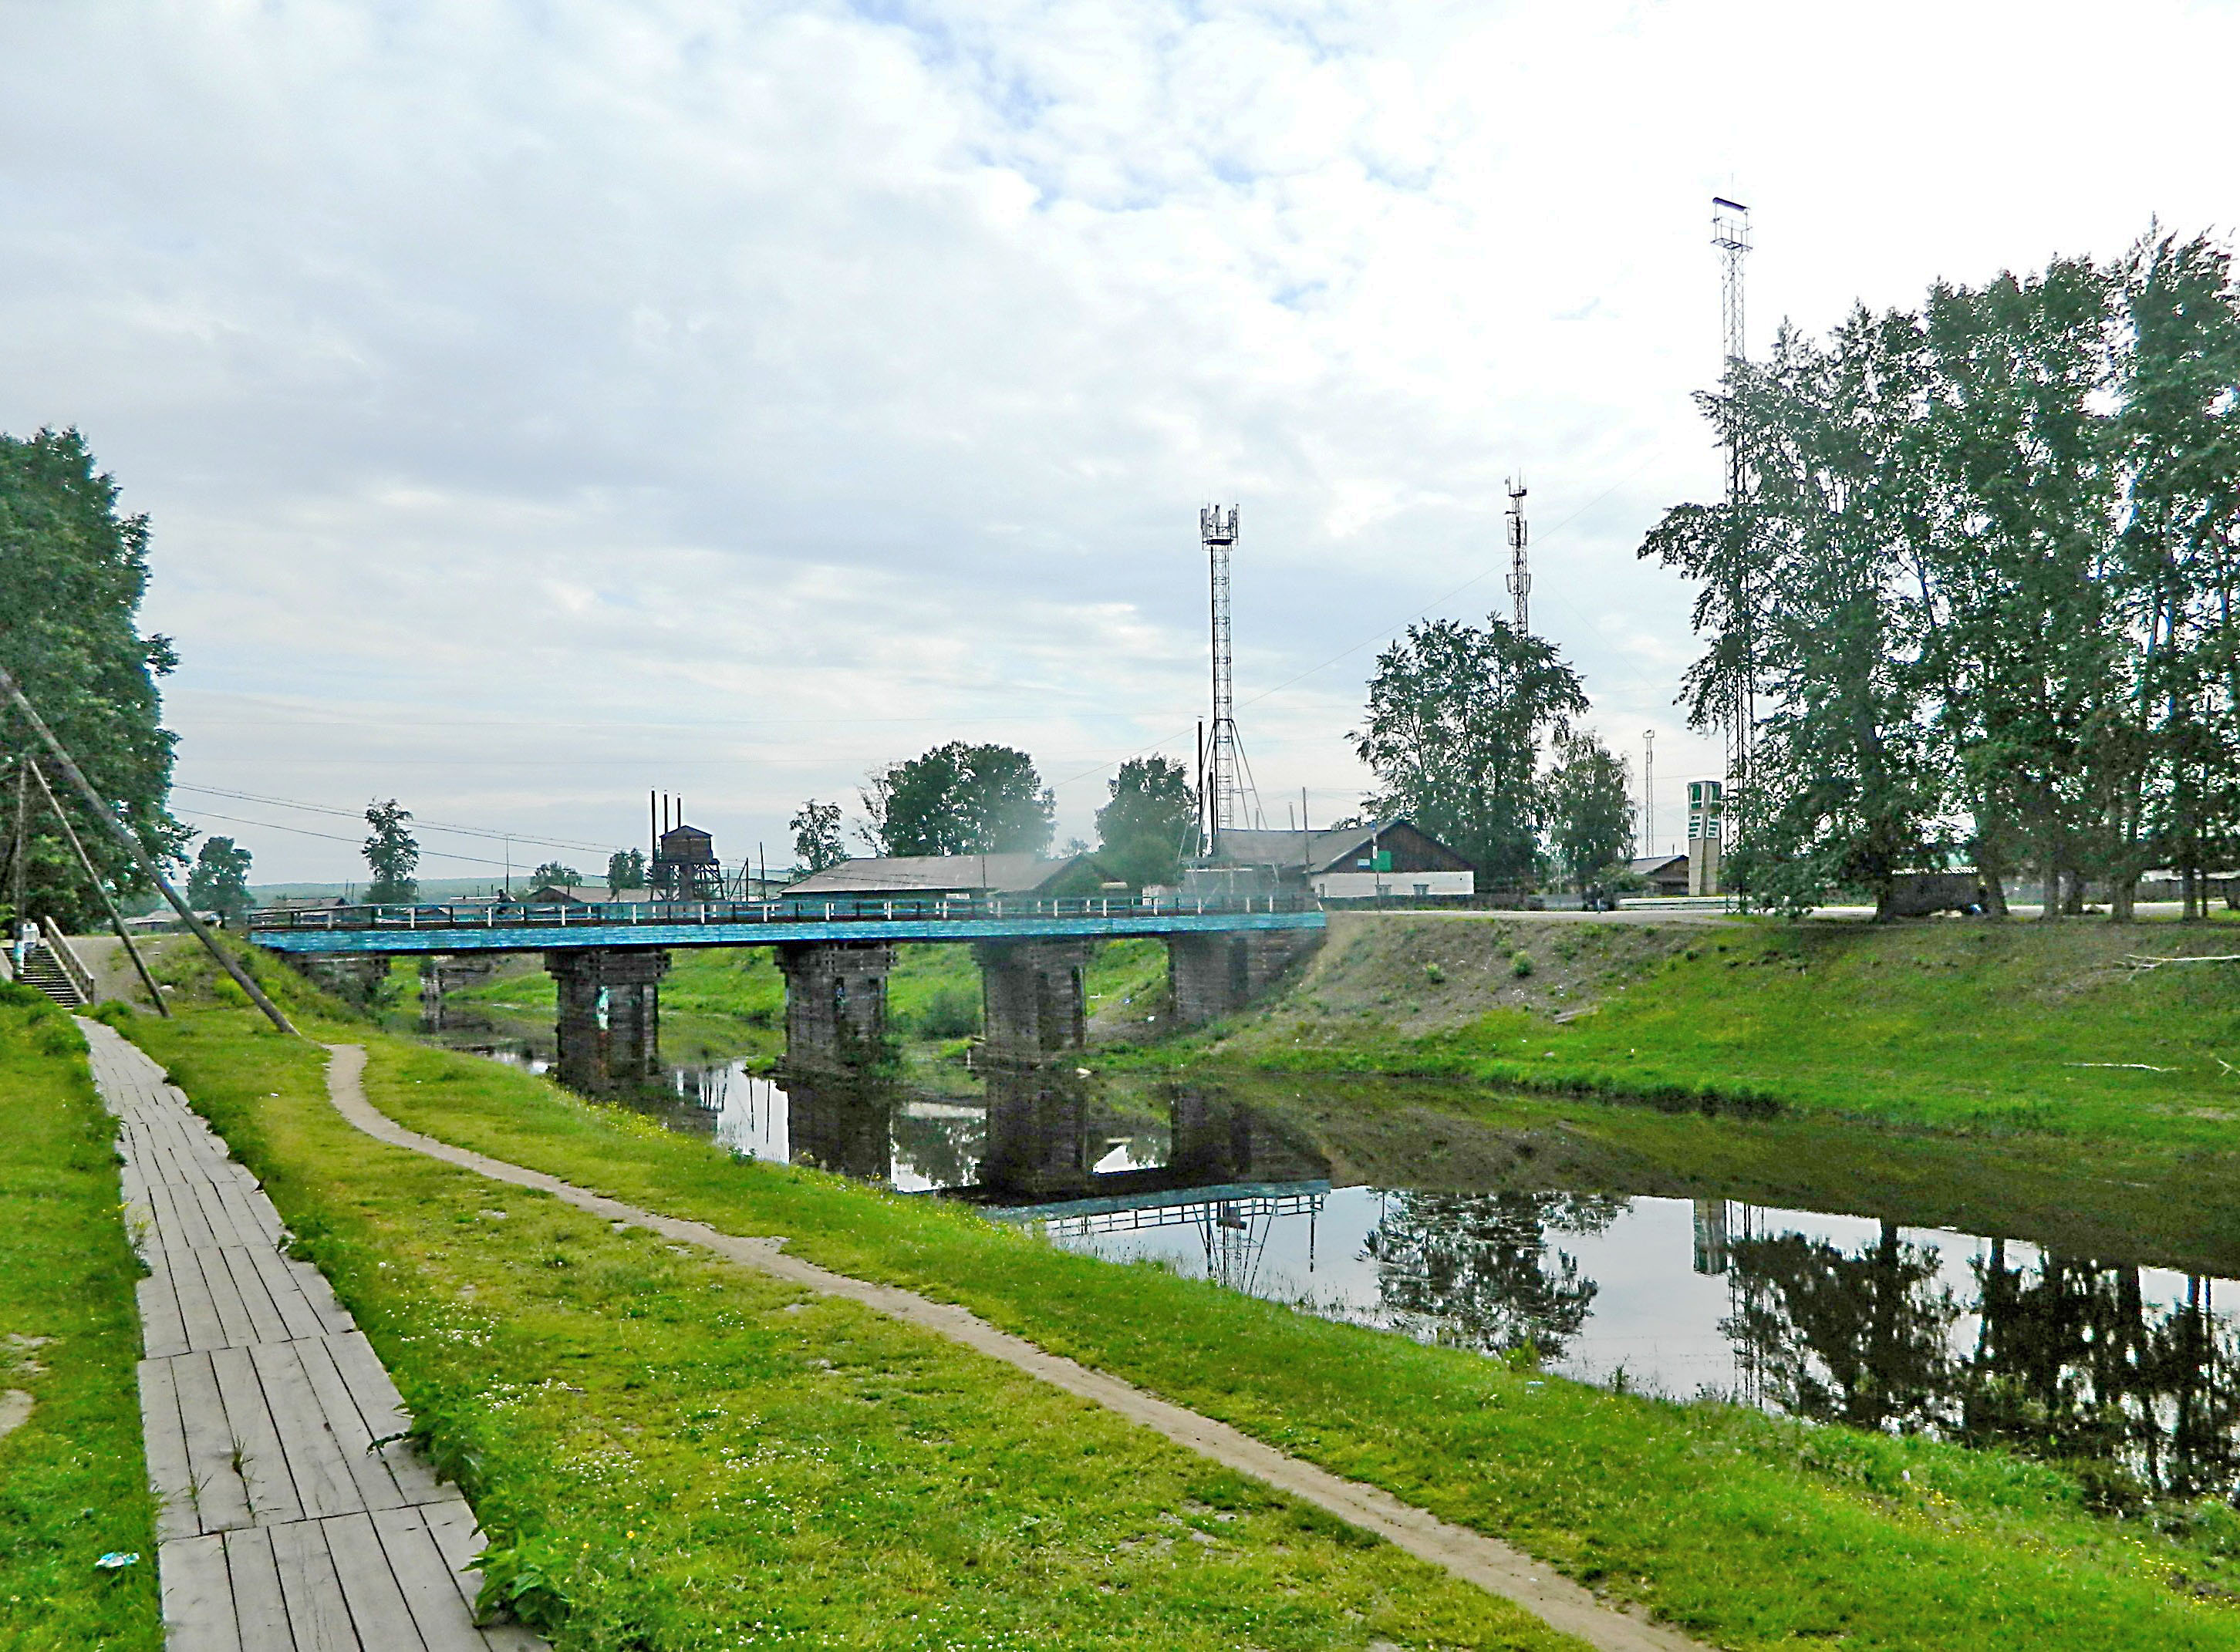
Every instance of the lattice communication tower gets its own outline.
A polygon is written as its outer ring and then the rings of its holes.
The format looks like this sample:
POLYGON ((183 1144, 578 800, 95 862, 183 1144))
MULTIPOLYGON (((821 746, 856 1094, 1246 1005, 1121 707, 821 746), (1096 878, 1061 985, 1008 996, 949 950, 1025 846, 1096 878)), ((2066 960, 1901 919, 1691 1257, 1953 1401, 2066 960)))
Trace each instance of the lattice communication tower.
POLYGON ((1506 514, 1508 542, 1512 554, 1507 583, 1512 603, 1514 629, 1521 635, 1530 635, 1529 597, 1531 583, 1527 556, 1529 530, 1523 503, 1528 491, 1519 478, 1510 478, 1505 485, 1510 503, 1506 514))
MULTIPOLYGON (((1724 360, 1729 371, 1747 361, 1743 259, 1752 248, 1750 208, 1722 197, 1713 197, 1712 243, 1722 257, 1722 317, 1724 360)), ((1729 836, 1736 829, 1735 815, 1748 807, 1755 701, 1751 653, 1746 640, 1743 661, 1731 682, 1724 715, 1728 741, 1726 799, 1729 836)), ((1730 418, 1726 430, 1727 500, 1730 512, 1738 513, 1748 489, 1742 433, 1738 423, 1730 418)), ((1752 608, 1747 588, 1734 594, 1735 612, 1747 617, 1752 608)))
POLYGON ((1211 636, 1212 714, 1205 754, 1202 796, 1205 811, 1209 852, 1218 853, 1218 837, 1223 831, 1252 824, 1248 810, 1251 789, 1237 733, 1234 711, 1230 588, 1230 554, 1238 536, 1238 507, 1232 504, 1225 511, 1217 504, 1201 510, 1201 537, 1209 556, 1211 636))

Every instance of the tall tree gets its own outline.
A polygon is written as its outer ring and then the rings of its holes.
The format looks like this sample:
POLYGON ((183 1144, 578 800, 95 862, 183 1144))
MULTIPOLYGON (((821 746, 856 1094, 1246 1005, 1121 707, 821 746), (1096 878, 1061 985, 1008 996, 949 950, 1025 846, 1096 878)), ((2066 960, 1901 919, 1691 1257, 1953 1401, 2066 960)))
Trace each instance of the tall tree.
POLYGON ((1528 880, 1537 871, 1539 836, 1549 804, 1538 767, 1545 743, 1563 738, 1589 704, 1578 676, 1544 640, 1519 633, 1496 615, 1481 629, 1448 619, 1415 624, 1380 656, 1370 685, 1364 726, 1350 737, 1379 785, 1363 808, 1384 817, 1403 815, 1473 863, 1482 877, 1505 883, 1528 880))
POLYGON ((1630 776, 1625 763, 1590 734, 1577 731, 1561 744, 1559 763, 1549 780, 1551 843, 1565 874, 1583 887, 1606 878, 1630 861, 1634 852, 1634 813, 1630 776))
POLYGON ((805 801, 788 824, 793 832, 797 865, 810 872, 821 871, 848 858, 842 835, 842 809, 838 804, 823 803, 813 798, 805 801))
POLYGON ((1055 801, 1027 754, 1004 746, 954 742, 874 773, 860 796, 868 820, 863 837, 883 855, 904 856, 1046 851, 1054 832, 1055 801))
POLYGON ((238 847, 231 837, 220 836, 206 838, 188 876, 187 895, 190 903, 201 910, 216 910, 230 919, 254 904, 247 883, 252 858, 250 852, 238 847))
POLYGON ((1173 883, 1179 875, 1180 861, 1196 831, 1197 803, 1187 768, 1177 761, 1156 755, 1125 761, 1110 784, 1110 801, 1097 810, 1096 818, 1103 863, 1113 874, 1134 886, 1173 883))
POLYGON ((645 854, 642 849, 617 849, 610 855, 604 879, 610 895, 618 896, 626 890, 645 889, 647 883, 645 854))
MULTIPOLYGON (((166 809, 175 737, 161 727, 157 680, 177 663, 168 638, 138 633, 136 616, 147 582, 148 525, 145 517, 119 514, 115 480, 97 470, 91 453, 77 430, 42 430, 28 439, 0 436, 0 658, 103 796, 111 801, 158 862, 177 863, 191 834, 166 809)), ((27 823, 25 906, 70 926, 97 921, 102 912, 59 829, 34 810, 27 823)), ((149 888, 129 854, 104 832, 81 829, 79 835, 111 892, 124 896, 149 888)), ((0 716, 0 746, 28 750, 33 738, 18 719, 0 716)))
POLYGON ((555 860, 539 863, 530 875, 530 885, 570 888, 583 883, 583 875, 578 869, 555 860))
POLYGON ((416 838, 406 828, 413 816, 393 799, 369 803, 364 816, 372 831, 363 845, 363 855, 374 876, 365 896, 373 904, 404 904, 416 900, 418 888, 414 876, 421 852, 416 838))

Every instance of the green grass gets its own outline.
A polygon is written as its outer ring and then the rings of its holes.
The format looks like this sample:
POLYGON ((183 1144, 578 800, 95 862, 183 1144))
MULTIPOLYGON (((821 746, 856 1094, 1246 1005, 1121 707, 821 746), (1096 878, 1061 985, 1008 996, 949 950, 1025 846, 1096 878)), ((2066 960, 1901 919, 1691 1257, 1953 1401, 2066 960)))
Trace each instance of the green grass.
MULTIPOLYGON (((251 1166, 390 1366, 439 1463, 463 1482, 499 1545, 489 1575, 562 1649, 694 1649, 771 1644, 880 1648, 1297 1648, 1572 1646, 1514 1609, 997 1363, 850 1304, 811 1297, 758 1276, 360 1136, 325 1102, 322 1054, 217 1010, 132 1026, 251 1166)), ((417 1049, 357 1029, 373 1045, 377 1093, 425 1089, 439 1115, 477 1089, 490 1064, 417 1049)), ((602 1114, 617 1142, 644 1138, 602 1114)))
MULTIPOLYGON (((2240 1587, 2240 1519, 2218 1505, 2162 1509, 2154 1521, 2117 1523, 2088 1513, 2079 1482, 2062 1470, 2005 1455, 1780 1422, 1736 1408, 1611 1394, 1450 1350, 1312 1318, 1150 1269, 1115 1267, 1038 1245, 950 1206, 876 1194, 797 1169, 743 1162, 490 1063, 376 1038, 369 1085, 376 1104, 412 1127, 650 1206, 743 1233, 781 1233, 823 1265, 966 1303, 997 1323, 1457 1521, 1505 1536, 1620 1598, 1640 1602, 1723 1645, 1756 1649, 1840 1637, 1850 1648, 2240 1647, 2240 1611, 2170 1586, 2175 1576, 2240 1587)), ((436 1309, 519 1247, 466 1243, 473 1225, 453 1205, 498 1202, 480 1189, 438 1197, 440 1170, 393 1165, 293 1100, 262 1109, 252 1157, 284 1204, 351 1213, 323 1231, 337 1276, 432 1417, 480 1417, 466 1396, 515 1362, 466 1349, 436 1309), (402 1223, 450 1222, 443 1257, 407 1253, 402 1223)), ((135 1026, 232 1133, 242 1130, 263 1089, 304 1096, 312 1069, 278 1073, 277 1047, 230 1016, 180 1027, 135 1026)), ((595 1552, 624 1509, 569 1483, 594 1516, 581 1526, 552 1499, 497 1507, 502 1530, 534 1536, 540 1519, 566 1529, 535 1552, 557 1560, 583 1542, 595 1552)), ((557 1422, 508 1439, 525 1455, 514 1482, 545 1485, 540 1441, 557 1422)), ((663 1370, 694 1371, 678 1395, 715 1377, 663 1356, 643 1365, 640 1382, 667 1396, 663 1370)), ((471 1332, 496 1347, 515 1333, 509 1309, 471 1332)), ((478 1286, 473 1313, 492 1316, 491 1302, 529 1283, 478 1286)), ((542 1373, 576 1369, 542 1347, 518 1364, 542 1373)), ((663 1544, 679 1542, 684 1501, 668 1501, 663 1544)), ((633 1462, 629 1495, 647 1500, 660 1482, 633 1462)), ((1025 1464, 988 1469, 995 1484, 1024 1483, 1025 1464)), ((678 1427, 682 1412, 643 1420, 649 1433, 678 1427)), ((573 1260, 553 1273, 580 1282, 592 1270, 573 1260)), ((461 1440, 498 1422, 458 1422, 461 1440)), ((631 1326, 632 1349, 657 1328, 631 1326)), ((1117 1479, 1141 1472, 1121 1457, 1117 1479)))
POLYGON ((43 997, 0 984, 0 1389, 29 1392, 37 1403, 28 1422, 0 1441, 0 1647, 13 1652, 84 1652, 85 1649, 161 1649, 151 1502, 145 1486, 135 1374, 140 1345, 132 1291, 140 1269, 128 1246, 119 1201, 114 1122, 100 1104, 87 1070, 83 1037, 43 997), (137 1553, 138 1563, 116 1571, 97 1569, 95 1560, 110 1551, 137 1553))
POLYGON ((1678 1101, 1713 1098, 1963 1131, 2026 1131, 2183 1147, 2240 1146, 2240 1071, 2229 1065, 2240 1042, 2240 965, 2205 964, 2131 975, 2124 954, 2240 951, 2230 926, 1942 923, 1893 926, 1756 922, 1666 929, 1663 954, 1618 956, 1623 928, 1579 924, 1482 925, 1465 921, 1386 918, 1385 945, 1348 954, 1334 928, 1331 949, 1270 1006, 1133 1060, 1177 1066, 1208 1060, 1289 1071, 1365 1071, 1462 1077, 1544 1089, 1678 1101), (1571 969, 1569 1003, 1497 1004, 1510 950, 1526 927, 1539 972, 1571 969), (1452 1009, 1443 1025, 1396 1029, 1377 998, 1418 988, 1435 964, 1452 1009))

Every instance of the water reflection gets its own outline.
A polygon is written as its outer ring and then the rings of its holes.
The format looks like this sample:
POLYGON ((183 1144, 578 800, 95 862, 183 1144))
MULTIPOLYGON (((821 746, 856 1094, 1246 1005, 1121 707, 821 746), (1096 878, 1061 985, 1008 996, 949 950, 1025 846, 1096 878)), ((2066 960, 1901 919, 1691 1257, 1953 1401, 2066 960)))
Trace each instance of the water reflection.
MULTIPOLYGON (((2185 1496, 2240 1491, 2240 1325, 2217 1305, 2240 1295, 2220 1281, 2043 1250, 2032 1244, 1870 1219, 1732 1202, 1512 1186, 1477 1193, 1364 1185, 1339 1169, 1297 1120, 1197 1084, 1126 1092, 1047 1068, 986 1073, 983 1095, 934 1095, 897 1082, 794 1072, 760 1076, 734 1063, 681 1070, 625 1103, 740 1154, 973 1200, 1003 1219, 1036 1222, 1053 1243, 1117 1260, 1142 1259, 1330 1316, 1500 1356, 1527 1349, 1562 1374, 1685 1396, 1707 1392, 1809 1419, 2121 1465, 2111 1482, 2185 1496)), ((1382 1180, 1450 1175, 1442 1140, 1382 1158, 1382 1180)), ((540 1067, 535 1054, 491 1044, 487 1052, 540 1067)))

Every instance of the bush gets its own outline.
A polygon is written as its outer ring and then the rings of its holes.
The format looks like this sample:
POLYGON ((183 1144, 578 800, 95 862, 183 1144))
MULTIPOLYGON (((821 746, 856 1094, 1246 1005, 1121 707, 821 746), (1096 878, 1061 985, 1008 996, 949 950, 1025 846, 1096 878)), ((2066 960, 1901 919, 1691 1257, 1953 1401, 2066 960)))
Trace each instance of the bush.
POLYGON ((1527 952, 1520 950, 1514 954, 1511 959, 1511 969, 1513 976, 1519 979, 1529 977, 1533 974, 1536 967, 1531 956, 1527 952))
POLYGON ((952 983, 937 987, 916 1013, 907 1017, 906 1029, 928 1039, 946 1039, 967 1036, 980 1029, 981 995, 970 986, 952 983))

